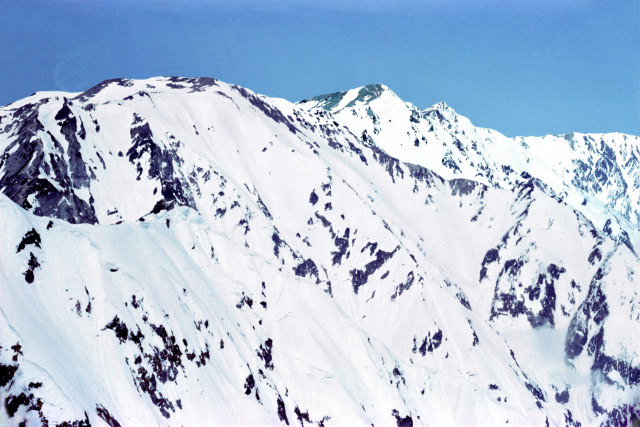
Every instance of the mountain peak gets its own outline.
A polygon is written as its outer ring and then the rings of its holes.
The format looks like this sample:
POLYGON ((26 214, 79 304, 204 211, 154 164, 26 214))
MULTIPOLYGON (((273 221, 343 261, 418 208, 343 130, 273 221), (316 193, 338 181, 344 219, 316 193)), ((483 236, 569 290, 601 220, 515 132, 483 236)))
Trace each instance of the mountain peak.
POLYGON ((359 95, 366 96, 370 96, 374 98, 374 99, 380 96, 383 92, 388 91, 394 93, 387 86, 382 84, 377 83, 375 84, 370 84, 359 87, 358 90, 359 95))
POLYGON ((298 104, 307 104, 312 108, 321 108, 327 111, 336 112, 345 108, 349 108, 359 104, 367 104, 388 94, 398 99, 397 95, 389 88, 385 84, 376 83, 374 84, 369 84, 351 89, 347 91, 341 91, 317 96, 300 101, 298 104))
POLYGON ((427 112, 435 110, 437 110, 443 113, 453 114, 457 114, 455 110, 444 101, 441 101, 431 106, 424 109, 423 111, 427 112))
POLYGON ((450 107, 449 107, 447 103, 445 101, 441 101, 437 103, 430 107, 432 109, 437 109, 444 110, 452 108, 450 107))

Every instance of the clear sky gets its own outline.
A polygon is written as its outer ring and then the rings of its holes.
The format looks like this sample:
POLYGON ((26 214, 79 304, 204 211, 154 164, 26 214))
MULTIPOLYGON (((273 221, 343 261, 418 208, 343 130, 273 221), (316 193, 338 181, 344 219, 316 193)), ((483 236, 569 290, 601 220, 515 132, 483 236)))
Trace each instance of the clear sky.
POLYGON ((105 79, 117 77, 142 78, 160 75, 210 76, 266 94, 295 100, 372 83, 384 83, 404 99, 423 108, 443 100, 477 125, 494 128, 508 135, 536 135, 574 131, 640 133, 640 13, 638 0, 368 0, 239 0, 231 1, 107 0, 0 0, 0 106, 40 90, 81 91, 105 79))

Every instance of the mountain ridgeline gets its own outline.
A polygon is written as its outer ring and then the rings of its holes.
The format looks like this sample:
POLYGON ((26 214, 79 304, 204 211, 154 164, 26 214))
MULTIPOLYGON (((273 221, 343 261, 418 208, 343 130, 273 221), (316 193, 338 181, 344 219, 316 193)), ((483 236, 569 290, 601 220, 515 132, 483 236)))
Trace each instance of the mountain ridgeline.
POLYGON ((443 102, 422 110, 400 99, 384 85, 371 85, 291 103, 210 78, 161 77, 144 80, 110 79, 82 93, 40 92, 0 109, 0 425, 321 425, 626 425, 640 420, 640 137, 621 134, 577 134, 509 138, 493 130, 475 127, 443 102))

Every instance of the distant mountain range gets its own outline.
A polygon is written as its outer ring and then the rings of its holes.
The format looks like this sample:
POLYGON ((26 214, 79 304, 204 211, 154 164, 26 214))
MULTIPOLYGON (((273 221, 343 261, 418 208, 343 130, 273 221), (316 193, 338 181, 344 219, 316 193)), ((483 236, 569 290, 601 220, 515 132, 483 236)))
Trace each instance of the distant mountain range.
POLYGON ((0 108, 0 420, 1 425, 284 425, 624 425, 640 421, 640 137, 621 134, 577 134, 508 138, 496 131, 477 127, 442 102, 423 110, 401 100, 385 85, 371 85, 291 103, 210 78, 161 77, 144 80, 110 79, 82 93, 42 92, 0 108))

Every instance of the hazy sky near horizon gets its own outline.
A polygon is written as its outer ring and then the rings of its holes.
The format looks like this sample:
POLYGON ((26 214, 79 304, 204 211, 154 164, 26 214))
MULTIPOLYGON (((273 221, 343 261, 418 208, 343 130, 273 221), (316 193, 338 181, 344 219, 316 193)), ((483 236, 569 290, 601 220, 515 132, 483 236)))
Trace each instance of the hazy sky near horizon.
POLYGON ((424 1, 282 0, 259 1, 153 0, 5 0, 0 2, 0 106, 40 90, 82 91, 103 80, 116 77, 143 78, 160 75, 210 76, 266 94, 296 101, 310 96, 348 89, 370 83, 384 83, 404 99, 423 108, 443 100, 478 126, 490 127, 511 136, 571 132, 624 132, 640 135, 640 17, 638 0, 428 0, 424 1))

